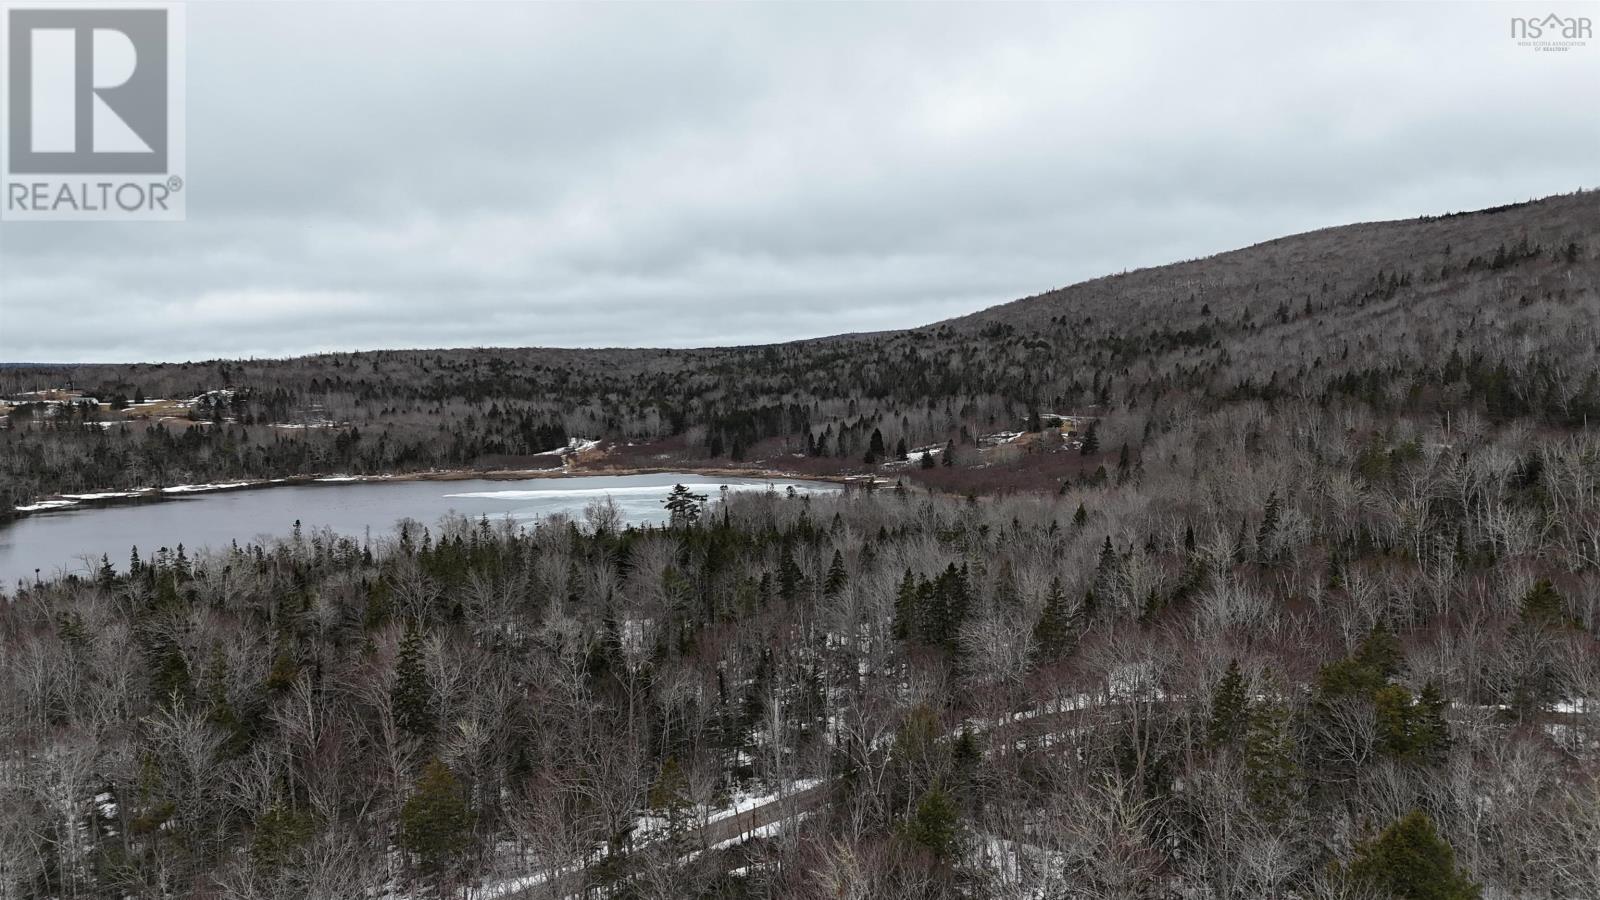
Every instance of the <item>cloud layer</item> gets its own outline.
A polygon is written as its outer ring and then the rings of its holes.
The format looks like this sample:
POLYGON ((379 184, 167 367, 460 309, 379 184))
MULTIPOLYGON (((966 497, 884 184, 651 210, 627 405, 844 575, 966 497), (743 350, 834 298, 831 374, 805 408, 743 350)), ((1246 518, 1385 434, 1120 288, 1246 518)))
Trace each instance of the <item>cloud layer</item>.
POLYGON ((183 224, 0 224, 0 360, 108 361, 296 354, 331 349, 488 345, 683 346, 757 342, 921 324, 1108 272, 1191 257, 1325 225, 1481 207, 1600 184, 1600 42, 1570 53, 1534 53, 1509 39, 1510 5, 834 5, 189 4, 188 222, 183 224))

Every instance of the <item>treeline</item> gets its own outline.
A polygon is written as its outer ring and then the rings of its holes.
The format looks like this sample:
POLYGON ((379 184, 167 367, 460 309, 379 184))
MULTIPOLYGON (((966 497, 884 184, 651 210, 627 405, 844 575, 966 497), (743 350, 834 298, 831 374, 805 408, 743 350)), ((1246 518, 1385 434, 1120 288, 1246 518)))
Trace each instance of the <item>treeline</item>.
POLYGON ((628 529, 610 504, 524 531, 493 521, 410 522, 376 545, 316 532, 197 557, 185 548, 144 547, 81 578, 23 586, 0 609, 0 876, 6 896, 462 896, 469 885, 502 886, 519 896, 762 897, 1574 897, 1600 882, 1593 842, 1600 833, 1600 448, 1588 436, 1543 432, 1465 412, 1449 421, 1287 402, 1148 410, 1102 425, 1101 440, 1139 448, 1117 477, 979 502, 899 486, 826 498, 740 493, 719 504, 676 491, 668 528, 628 529))
POLYGON ((171 424, 136 420, 125 425, 106 425, 98 414, 13 418, 10 430, 0 430, 0 489, 14 500, 5 510, 44 495, 242 479, 303 476, 332 473, 371 474, 472 466, 491 456, 525 457, 566 447, 569 432, 563 423, 524 410, 493 405, 481 413, 464 412, 457 433, 441 432, 438 421, 398 415, 378 417, 379 424, 354 422, 272 425, 256 413, 253 399, 229 404, 242 415, 237 419, 207 409, 195 420, 203 425, 171 424))
POLYGON ((329 354, 295 359, 0 369, 0 395, 69 383, 103 398, 193 397, 230 387, 229 399, 189 413, 207 423, 178 441, 38 413, 15 413, 0 434, 0 472, 23 496, 126 487, 140 478, 268 477, 340 470, 381 471, 498 464, 561 447, 571 436, 658 447, 649 458, 781 466, 800 455, 836 470, 866 471, 874 433, 889 448, 947 444, 970 450, 985 433, 1016 430, 1039 412, 1138 419, 1154 408, 1317 399, 1387 414, 1454 415, 1466 412, 1556 428, 1582 428, 1600 399, 1600 194, 1591 191, 1479 214, 1337 228, 1279 240, 1210 258, 1099 279, 924 328, 757 347, 692 350, 440 350, 329 354), (158 445, 167 464, 148 461, 158 445))

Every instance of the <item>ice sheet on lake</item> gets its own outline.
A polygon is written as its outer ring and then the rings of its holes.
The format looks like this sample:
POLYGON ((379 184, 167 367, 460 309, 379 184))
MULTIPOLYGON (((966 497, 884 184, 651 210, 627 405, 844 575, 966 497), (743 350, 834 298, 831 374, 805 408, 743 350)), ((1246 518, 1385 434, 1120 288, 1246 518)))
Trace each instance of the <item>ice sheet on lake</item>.
MULTIPOLYGON (((664 496, 672 491, 674 485, 658 485, 642 486, 633 485, 615 487, 523 489, 450 493, 444 496, 451 498, 498 499, 507 500, 529 500, 554 497, 592 496, 597 497, 610 495, 625 496, 664 496)), ((775 481, 750 483, 728 482, 703 483, 683 482, 683 486, 693 493, 706 495, 708 500, 716 497, 724 486, 731 491, 744 491, 786 488, 792 485, 775 481)), ((792 484, 796 492, 829 492, 836 489, 831 486, 792 484)))

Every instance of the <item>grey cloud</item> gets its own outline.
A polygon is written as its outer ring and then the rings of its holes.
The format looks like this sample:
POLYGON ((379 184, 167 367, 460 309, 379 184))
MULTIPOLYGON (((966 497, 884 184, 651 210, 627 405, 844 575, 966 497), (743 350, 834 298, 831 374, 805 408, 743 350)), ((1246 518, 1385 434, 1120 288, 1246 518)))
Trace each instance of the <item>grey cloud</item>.
POLYGON ((1511 6, 1240 5, 852 6, 837 5, 190 4, 189 222, 179 225, 0 225, 0 360, 121 360, 293 354, 327 349, 480 345, 679 346, 758 342, 921 324, 1108 272, 1187 258, 1325 225, 1480 207, 1592 185, 1600 137, 1600 45, 1569 54, 1531 54, 1506 37, 1511 6))

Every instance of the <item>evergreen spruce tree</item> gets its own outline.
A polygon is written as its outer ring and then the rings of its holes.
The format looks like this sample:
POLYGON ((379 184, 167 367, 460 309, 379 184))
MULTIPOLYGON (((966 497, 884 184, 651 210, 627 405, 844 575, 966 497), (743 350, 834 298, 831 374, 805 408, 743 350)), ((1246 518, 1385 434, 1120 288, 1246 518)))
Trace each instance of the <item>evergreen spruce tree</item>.
POLYGON ((944 643, 954 652, 960 629, 967 619, 971 609, 972 599, 967 565, 963 563, 959 569, 955 569, 952 563, 947 570, 948 583, 947 587, 948 595, 947 607, 952 621, 947 630, 944 643))
POLYGON ((1453 848, 1439 836, 1431 819, 1420 811, 1414 811, 1384 830, 1379 837, 1358 847, 1348 872, 1352 880, 1384 896, 1398 900, 1480 900, 1481 888, 1470 880, 1465 872, 1456 868, 1453 848))
POLYGON ((1393 677, 1399 673, 1402 656, 1399 641, 1387 628, 1380 624, 1374 627, 1357 651, 1355 658, 1359 665, 1370 672, 1379 680, 1386 680, 1393 677))
POLYGON ((1213 695, 1207 731, 1207 740, 1211 747, 1218 748, 1235 745, 1244 736, 1250 721, 1250 709, 1244 680, 1237 659, 1232 659, 1229 664, 1213 695))
POLYGON ((847 584, 848 578, 841 553, 836 549, 833 555, 826 578, 824 589, 827 596, 837 596, 847 584))
POLYGON ((663 763, 657 780, 651 787, 647 798, 651 808, 668 820, 668 840, 679 844, 688 826, 687 814, 692 805, 689 795, 689 782, 675 757, 668 757, 663 763))
POLYGON ((220 647, 214 647, 203 678, 202 694, 207 707, 207 720, 226 734, 228 739, 224 752, 230 755, 240 752, 248 746, 249 734, 242 726, 240 718, 230 702, 227 693, 227 663, 220 647))
POLYGON ((913 636, 917 629, 918 599, 917 585, 911 571, 907 569, 898 589, 894 605, 893 634, 896 639, 906 640, 913 636))
POLYGON ((778 594, 780 599, 787 603, 792 602, 798 598, 804 580, 804 575, 795 561, 789 544, 785 542, 780 556, 778 574, 778 594))
POLYGON ((1086 591, 1080 607, 1082 617, 1086 620, 1093 620, 1099 609, 1099 598, 1092 587, 1086 591))
POLYGON ((154 642, 148 652, 150 663, 149 682, 153 701, 160 706, 185 703, 193 697, 193 687, 191 674, 186 658, 179 647, 169 638, 163 638, 154 642))
POLYGON ((428 681, 423 657, 422 634, 415 627, 408 627, 401 641, 396 666, 396 676, 391 696, 397 725, 403 730, 417 737, 428 738, 434 733, 435 723, 432 707, 432 691, 428 681))
POLYGON ((1104 540, 1097 562, 1092 589, 1098 598, 1109 598, 1114 596, 1120 569, 1119 560, 1108 534, 1104 540))
POLYGON ((1033 630, 1035 657, 1039 662, 1052 662, 1063 658, 1071 648, 1075 635, 1073 615, 1068 606, 1060 578, 1056 577, 1052 581, 1041 616, 1033 630))
POLYGON ((951 606, 952 595, 948 574, 953 569, 952 565, 926 586, 921 598, 923 632, 922 641, 929 645, 945 645, 953 642, 957 625, 955 610, 951 606))
POLYGON ((1074 526, 1081 528, 1087 523, 1088 515, 1085 505, 1080 501, 1074 514, 1073 519, 1074 526))
POLYGON ((1445 720, 1445 709, 1448 703, 1432 681, 1422 687, 1422 697, 1414 699, 1403 684, 1387 684, 1373 692, 1373 707, 1378 719, 1378 750, 1387 755, 1408 762, 1438 762, 1450 749, 1450 725, 1445 720))
POLYGON ((1323 666, 1319 671, 1317 679, 1317 692, 1320 699, 1331 700, 1353 697, 1372 699, 1376 694, 1399 670, 1400 654, 1399 644, 1392 634, 1380 625, 1371 632, 1352 656, 1323 666))
POLYGON ((428 762, 414 792, 401 808, 399 841, 401 848, 413 856, 424 876, 442 885, 470 846, 472 838, 472 820, 461 783, 446 765, 435 757, 428 762))
POLYGON ((702 505, 706 499, 705 495, 693 493, 682 484, 676 484, 663 504, 668 511, 671 524, 675 526, 692 526, 698 523, 702 505))
POLYGON ((1085 432, 1080 449, 1081 456, 1090 456, 1099 452, 1100 445, 1098 435, 1098 420, 1091 422, 1085 432))
POLYGON ((257 866, 270 871, 287 863, 294 852, 310 841, 315 834, 315 822, 309 813, 296 811, 280 800, 274 803, 256 819, 250 850, 251 861, 257 866))
POLYGON ((959 812, 952 798, 940 788, 934 787, 925 794, 918 803, 915 811, 904 827, 904 835, 910 842, 928 852, 938 862, 943 863, 955 859, 959 848, 959 812))
POLYGON ((1409 759, 1413 757, 1416 746, 1413 726, 1414 708, 1410 691, 1402 685, 1390 684, 1378 689, 1373 695, 1373 700, 1377 729, 1377 743, 1379 751, 1394 758, 1409 759))
POLYGON ((946 467, 953 467, 955 460, 955 450, 953 440, 948 440, 942 456, 942 464, 946 467))
POLYGON ((970 595, 965 565, 959 569, 952 563, 932 582, 924 581, 918 585, 916 602, 917 610, 916 620, 919 640, 924 644, 943 647, 952 653, 957 650, 957 640, 961 626, 964 622, 970 605, 970 595))
POLYGON ((874 427, 869 443, 869 447, 864 457, 864 462, 869 465, 877 463, 884 457, 885 451, 884 440, 880 429, 874 427))
POLYGON ((1566 620, 1564 600, 1548 578, 1539 578, 1523 598, 1520 610, 1522 623, 1536 627, 1560 627, 1566 620))
POLYGON ((1251 711, 1245 739, 1244 770, 1247 796, 1259 815, 1267 822, 1282 822, 1292 814, 1297 804, 1299 769, 1295 760, 1295 742, 1291 731, 1288 710, 1273 703, 1261 703, 1251 711))
POLYGON ((103 554, 101 564, 96 575, 96 580, 99 585, 108 588, 114 586, 116 582, 116 577, 114 569, 110 563, 108 556, 103 554))
POLYGON ((1421 760, 1431 762, 1443 760, 1450 753, 1451 737, 1445 713, 1450 703, 1443 695, 1437 683, 1430 680, 1424 686, 1419 696, 1413 729, 1414 735, 1414 753, 1421 760))
POLYGON ((971 797, 979 790, 978 777, 984 758, 984 751, 980 741, 971 729, 964 726, 952 742, 950 754, 952 768, 956 779, 956 789, 959 797, 971 797))
POLYGON ((1276 491, 1269 494, 1262 521, 1257 531, 1256 540, 1259 562, 1263 565, 1270 565, 1276 557, 1274 541, 1278 528, 1280 513, 1280 504, 1276 491))

